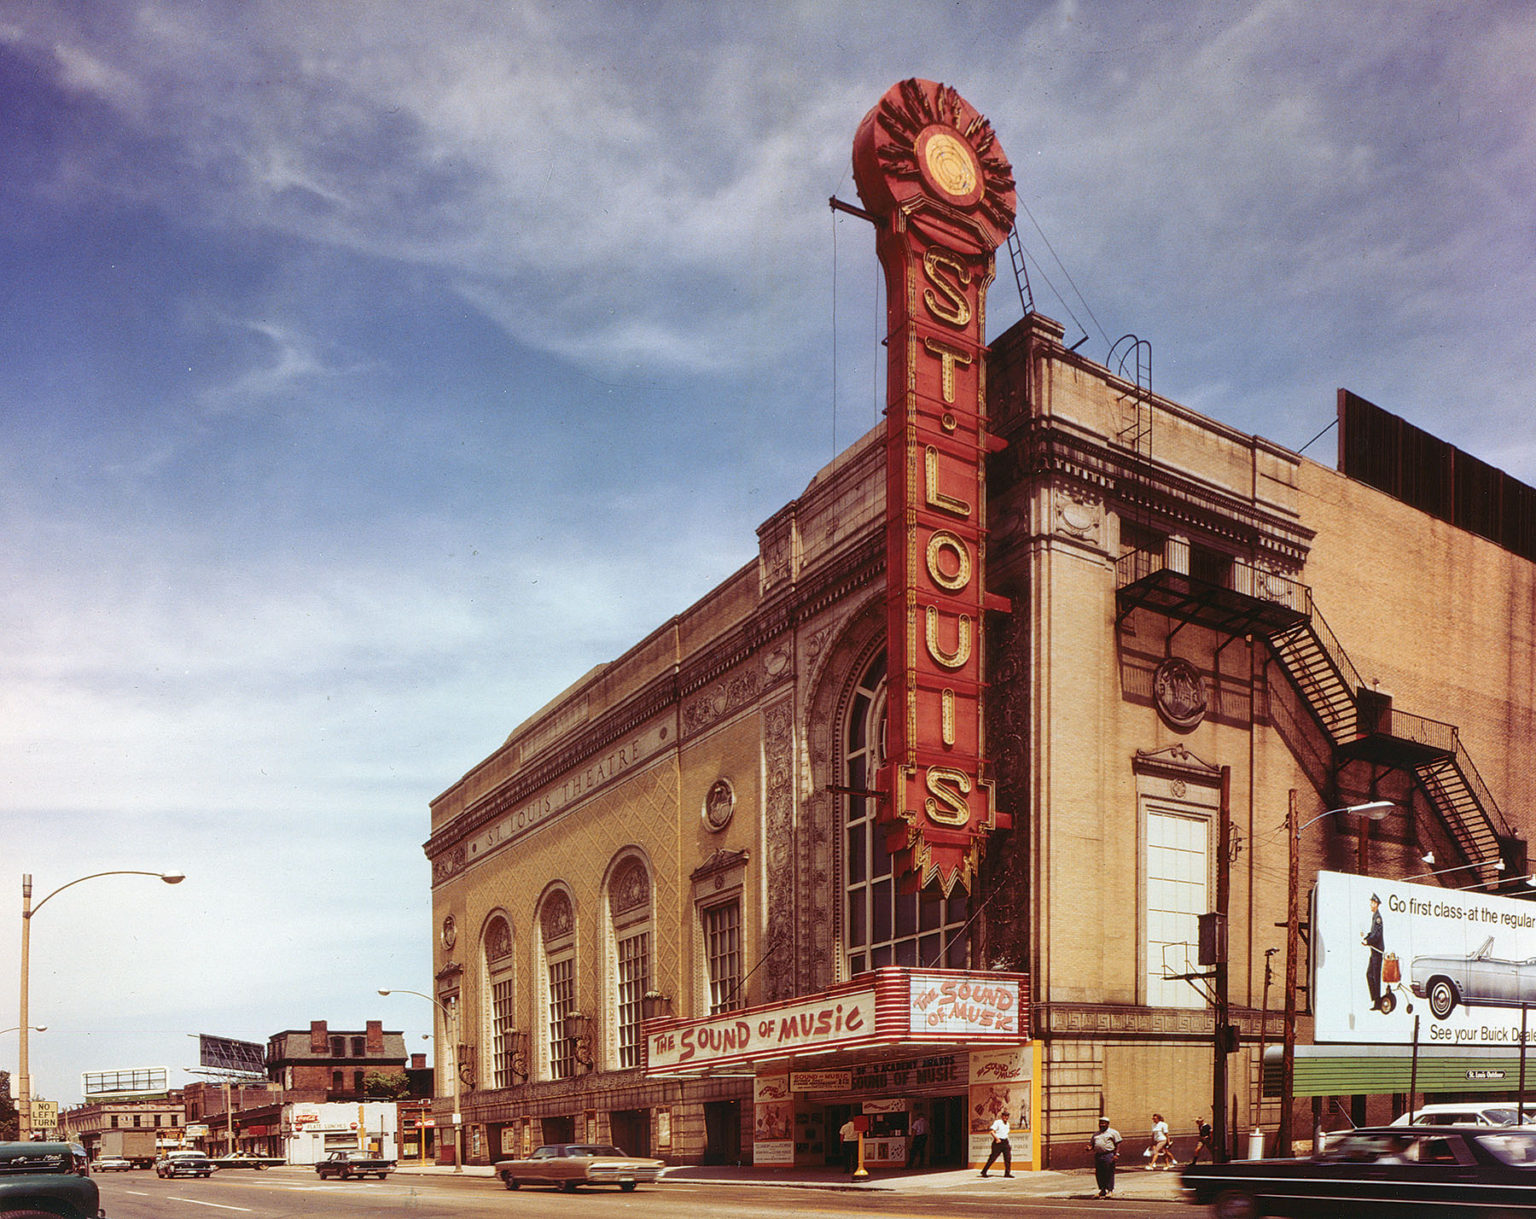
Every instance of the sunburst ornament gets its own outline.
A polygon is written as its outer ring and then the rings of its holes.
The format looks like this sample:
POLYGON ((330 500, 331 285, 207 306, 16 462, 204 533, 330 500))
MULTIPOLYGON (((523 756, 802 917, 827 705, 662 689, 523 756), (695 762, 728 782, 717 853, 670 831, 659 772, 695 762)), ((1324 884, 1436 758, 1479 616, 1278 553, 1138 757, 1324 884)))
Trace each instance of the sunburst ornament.
POLYGON ((1012 169, 988 121, 966 102, 953 87, 912 77, 892 87, 862 121, 854 144, 854 173, 860 196, 868 210, 880 216, 898 210, 912 214, 926 203, 936 204, 974 230, 984 245, 995 250, 1011 228, 1017 203, 1012 169))

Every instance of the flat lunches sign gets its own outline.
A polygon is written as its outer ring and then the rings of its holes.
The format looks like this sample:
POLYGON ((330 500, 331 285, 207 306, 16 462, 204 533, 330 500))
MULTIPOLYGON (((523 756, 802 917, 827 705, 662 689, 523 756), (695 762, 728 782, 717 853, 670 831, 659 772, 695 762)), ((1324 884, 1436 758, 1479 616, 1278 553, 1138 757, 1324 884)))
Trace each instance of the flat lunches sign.
POLYGON ((948 86, 912 78, 891 88, 860 125, 854 145, 854 174, 862 202, 878 223, 877 252, 886 274, 888 306, 887 509, 888 762, 882 776, 881 818, 888 826, 889 847, 910 888, 970 889, 988 832, 1009 823, 995 808, 990 780, 983 773, 983 629, 986 610, 1007 608, 1002 598, 988 598, 985 585, 985 461, 992 438, 985 432, 985 293, 994 273, 994 252, 1011 228, 1016 200, 1012 173, 987 121, 948 86))

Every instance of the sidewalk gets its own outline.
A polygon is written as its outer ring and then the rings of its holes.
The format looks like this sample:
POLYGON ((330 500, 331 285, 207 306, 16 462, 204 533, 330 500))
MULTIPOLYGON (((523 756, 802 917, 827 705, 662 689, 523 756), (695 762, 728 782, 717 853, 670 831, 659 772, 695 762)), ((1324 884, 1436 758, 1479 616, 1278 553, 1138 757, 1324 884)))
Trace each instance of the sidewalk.
MULTIPOLYGON (((994 1193, 1004 1196, 1094 1200, 1098 1193, 1092 1168, 1016 1172, 1010 1180, 995 1169, 983 1180, 976 1169, 946 1169, 927 1171, 872 1171, 866 1180, 853 1182, 843 1170, 831 1167, 757 1168, 750 1166, 685 1166, 668 1168, 662 1182, 708 1182, 713 1184, 870 1192, 941 1192, 994 1193)), ((1179 1171, 1146 1171, 1138 1164, 1117 1172, 1115 1196, 1143 1200, 1181 1201, 1179 1171)), ((452 1168, 402 1163, 396 1174, 452 1175, 452 1168)), ((461 1175, 485 1178, 495 1176, 492 1167, 468 1164, 461 1175)))

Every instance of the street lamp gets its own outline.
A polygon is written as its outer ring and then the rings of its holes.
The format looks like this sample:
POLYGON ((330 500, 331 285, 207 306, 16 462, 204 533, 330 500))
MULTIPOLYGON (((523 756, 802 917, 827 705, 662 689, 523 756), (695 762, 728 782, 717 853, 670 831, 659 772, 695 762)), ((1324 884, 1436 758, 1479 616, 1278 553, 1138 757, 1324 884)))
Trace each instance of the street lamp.
MULTIPOLYGON (((1445 874, 1459 870, 1467 870, 1491 865, 1496 871, 1503 872, 1506 868, 1506 861, 1501 857, 1493 860, 1480 860, 1464 865, 1458 865, 1401 878, 1402 881, 1407 882, 1445 874)), ((1421 861, 1428 864, 1432 864, 1436 862, 1433 851, 1428 851, 1421 857, 1421 861)))
MULTIPOLYGON (((453 1060, 451 1073, 452 1085, 454 1141, 454 1157, 453 1172, 462 1173, 462 1118, 460 1098, 460 1081, 457 1059, 458 1034, 456 1009, 451 1009, 434 996, 419 991, 397 988, 397 990, 379 989, 377 993, 386 997, 393 993, 410 994, 427 1000, 435 1005, 443 1014, 444 1026, 453 1060)), ((443 1054, 439 1053, 436 1057, 437 1073, 441 1074, 443 1054)))
POLYGON ((25 1142, 31 1138, 31 1084, 29 1068, 29 968, 31 919, 51 898, 66 889, 88 880, 110 875, 139 875, 156 877, 167 884, 178 884, 186 878, 182 873, 161 873, 138 870, 110 870, 83 876, 58 887, 32 905, 32 874, 24 874, 22 880, 22 922, 20 974, 18 1081, 18 1138, 25 1142))
POLYGON ((1288 881, 1287 944, 1281 1108, 1277 1133, 1276 1156, 1290 1157, 1292 1145, 1292 1110, 1294 1102, 1294 1068, 1296 1025, 1296 1001, 1299 923, 1299 844, 1301 831, 1325 817, 1337 814, 1360 815, 1377 822, 1400 808, 1393 801, 1380 800, 1325 810, 1304 823, 1298 824, 1296 789, 1290 789, 1287 815, 1288 845, 1288 881))

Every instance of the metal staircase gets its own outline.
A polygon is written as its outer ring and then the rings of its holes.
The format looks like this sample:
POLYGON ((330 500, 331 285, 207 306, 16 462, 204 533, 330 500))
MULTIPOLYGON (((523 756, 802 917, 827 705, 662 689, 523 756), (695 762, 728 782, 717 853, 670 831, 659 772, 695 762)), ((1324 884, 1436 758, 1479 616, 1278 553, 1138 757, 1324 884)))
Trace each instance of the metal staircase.
POLYGON ((1498 863, 1515 836, 1465 750, 1455 726, 1398 711, 1386 697, 1364 687, 1359 674, 1314 604, 1308 586, 1234 560, 1228 585, 1217 585, 1169 568, 1161 554, 1137 550, 1117 561, 1117 605, 1120 618, 1139 607, 1231 634, 1262 636, 1314 719, 1332 743, 1336 758, 1369 762, 1412 772, 1453 844, 1484 885, 1498 882, 1498 863))

